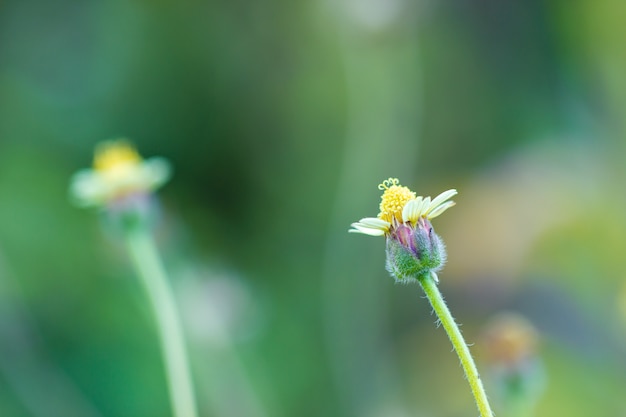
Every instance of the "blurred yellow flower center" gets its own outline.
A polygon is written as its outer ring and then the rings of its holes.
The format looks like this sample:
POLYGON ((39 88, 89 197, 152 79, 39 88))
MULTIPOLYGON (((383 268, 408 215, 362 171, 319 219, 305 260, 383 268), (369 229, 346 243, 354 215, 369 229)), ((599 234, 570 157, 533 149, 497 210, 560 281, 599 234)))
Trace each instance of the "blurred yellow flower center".
POLYGON ((399 180, 396 178, 389 178, 381 183, 378 187, 380 190, 384 190, 381 200, 378 217, 379 218, 388 222, 391 223, 394 217, 400 222, 402 222, 402 211, 407 202, 417 197, 409 188, 399 185, 399 180))
POLYGON ((141 157, 132 145, 123 141, 116 141, 112 142, 106 142, 99 145, 96 150, 94 160, 94 170, 101 172, 105 172, 117 169, 124 166, 130 166, 138 164, 142 161, 141 157))

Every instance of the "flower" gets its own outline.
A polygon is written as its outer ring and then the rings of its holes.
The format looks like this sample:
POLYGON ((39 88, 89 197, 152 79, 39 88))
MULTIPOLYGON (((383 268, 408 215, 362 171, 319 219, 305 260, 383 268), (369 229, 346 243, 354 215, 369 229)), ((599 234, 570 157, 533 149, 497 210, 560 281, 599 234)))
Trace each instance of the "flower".
POLYGON ((512 368, 532 357, 536 354, 539 337, 538 332, 531 322, 521 315, 516 313, 508 312, 501 312, 490 320, 484 331, 483 344, 486 349, 487 357, 491 363, 501 365, 512 368))
POLYGON ((93 165, 93 169, 85 169, 76 173, 71 182, 71 193, 79 206, 108 206, 135 197, 144 197, 165 183, 170 175, 170 167, 166 160, 159 158, 151 158, 144 161, 134 147, 125 140, 119 140, 103 142, 96 147, 93 165))
POLYGON ((414 192, 404 186, 400 186, 398 178, 389 178, 378 185, 379 190, 385 190, 381 198, 380 211, 377 218, 364 218, 352 224, 349 232, 360 233, 375 236, 380 236, 392 233, 393 229, 399 225, 409 223, 415 225, 422 218, 428 220, 435 218, 456 204, 452 201, 447 201, 458 193, 454 188, 440 194, 431 201, 430 197, 416 196, 414 192))
POLYGON ((400 185, 398 178, 390 178, 380 183, 378 189, 384 190, 379 208, 380 212, 376 218, 368 217, 353 223, 349 232, 359 233, 374 236, 385 236, 387 248, 387 269, 397 280, 404 281, 416 279, 427 273, 434 273, 444 265, 446 256, 445 248, 439 236, 434 233, 430 220, 440 215, 455 204, 450 199, 458 193, 455 189, 445 191, 434 198, 418 196, 408 188, 400 185))
POLYGON ((529 416, 544 390, 546 382, 545 370, 539 354, 540 334, 531 322, 518 313, 508 312, 500 312, 490 320, 483 332, 482 339, 478 344, 483 348, 485 361, 488 366, 487 378, 495 389, 496 394, 494 399, 500 402, 500 407, 504 410, 515 410, 526 409, 529 416))

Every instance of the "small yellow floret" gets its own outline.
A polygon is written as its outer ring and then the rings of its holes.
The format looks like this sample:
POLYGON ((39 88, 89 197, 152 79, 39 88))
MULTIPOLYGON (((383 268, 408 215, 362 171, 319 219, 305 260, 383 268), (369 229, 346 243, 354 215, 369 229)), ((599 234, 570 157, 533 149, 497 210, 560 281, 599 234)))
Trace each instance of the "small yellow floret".
POLYGON ((103 172, 114 170, 119 167, 139 164, 143 160, 135 148, 126 141, 121 140, 119 141, 115 141, 105 142, 99 145, 95 151, 94 162, 93 166, 96 171, 103 172))
POLYGON ((399 180, 395 178, 390 178, 379 184, 378 188, 384 190, 380 204, 378 218, 391 223, 394 217, 398 222, 402 222, 402 212, 404 207, 408 202, 416 197, 415 193, 410 190, 409 188, 399 185, 399 180))

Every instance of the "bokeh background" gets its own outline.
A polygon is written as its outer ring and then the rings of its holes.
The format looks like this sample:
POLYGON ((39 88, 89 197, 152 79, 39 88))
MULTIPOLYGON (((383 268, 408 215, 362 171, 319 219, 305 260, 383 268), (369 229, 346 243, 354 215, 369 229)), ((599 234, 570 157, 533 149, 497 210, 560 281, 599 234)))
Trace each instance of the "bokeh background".
POLYGON ((77 209, 67 196, 71 174, 90 165, 96 142, 121 136, 130 138, 144 155, 168 157, 176 173, 160 192, 161 218, 156 233, 184 318, 202 417, 466 417, 478 415, 457 359, 417 285, 396 285, 384 270, 384 240, 345 233, 352 221, 377 214, 379 195, 376 185, 392 175, 421 195, 435 195, 448 188, 458 188, 457 206, 433 222, 448 246, 449 260, 439 284, 472 347, 499 416, 513 416, 498 401, 499 384, 484 334, 491 319, 504 311, 515 311, 535 327, 539 341, 531 353, 538 378, 532 416, 626 416, 626 219, 625 213, 626 4, 607 0, 541 1, 504 0, 174 1, 35 1, 1 0, 0 5, 0 415, 47 417, 170 416, 169 401, 151 312, 118 238, 95 211, 77 209))

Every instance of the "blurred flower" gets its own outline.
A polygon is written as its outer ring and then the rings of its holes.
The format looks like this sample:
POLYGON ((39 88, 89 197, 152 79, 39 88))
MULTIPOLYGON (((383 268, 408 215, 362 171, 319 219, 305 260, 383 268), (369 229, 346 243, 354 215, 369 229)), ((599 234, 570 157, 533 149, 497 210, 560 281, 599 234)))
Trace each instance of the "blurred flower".
POLYGON ((169 177, 170 170, 167 162, 159 157, 144 161, 133 146, 125 140, 102 142, 96 147, 93 168, 80 171, 72 178, 70 190, 79 205, 105 207, 115 229, 121 232, 129 254, 153 311, 161 348, 168 385, 173 417, 197 417, 197 413, 194 389, 186 350, 185 341, 175 298, 148 221, 153 207, 152 191, 162 185, 169 177))
POLYGON ((545 386, 545 377, 544 370, 537 352, 539 336, 533 325, 524 317, 515 313, 505 312, 497 315, 488 323, 485 329, 482 343, 487 361, 489 378, 494 385, 497 401, 500 405, 504 416, 532 415, 532 411, 545 386))
POLYGON ((170 167, 166 160, 159 158, 152 158, 144 161, 134 147, 124 140, 102 142, 96 147, 93 165, 93 169, 84 169, 75 174, 71 182, 71 194, 80 206, 110 206, 128 199, 145 196, 165 183, 170 175, 170 167))
POLYGON ((485 329, 484 338, 484 344, 489 361, 507 366, 514 366, 518 363, 535 354, 538 341, 538 337, 537 332, 532 324, 520 314, 508 313, 501 313, 493 318, 488 324, 485 329))
POLYGON ((418 278, 428 272, 435 272, 443 266, 446 256, 444 245, 433 229, 430 220, 438 216, 455 204, 450 198, 458 193, 453 189, 444 192, 434 198, 418 196, 406 187, 399 185, 399 180, 395 178, 389 178, 379 185, 379 190, 384 190, 380 205, 380 212, 376 218, 364 218, 352 224, 349 232, 361 233, 373 236, 385 236, 387 247, 387 270, 398 280, 405 281, 418 278))

